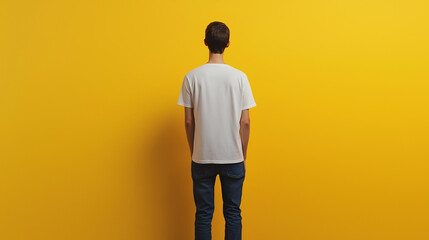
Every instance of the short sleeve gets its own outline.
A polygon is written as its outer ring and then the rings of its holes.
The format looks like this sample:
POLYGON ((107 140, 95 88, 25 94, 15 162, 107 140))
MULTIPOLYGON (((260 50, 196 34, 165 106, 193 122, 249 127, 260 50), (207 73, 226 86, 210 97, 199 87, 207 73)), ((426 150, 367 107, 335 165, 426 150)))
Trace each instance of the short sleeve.
POLYGON ((248 109, 253 107, 256 106, 256 105, 252 92, 250 84, 246 75, 244 73, 244 78, 242 84, 242 110, 248 109))
POLYGON ((189 80, 186 75, 183 80, 179 97, 177 104, 183 106, 191 108, 193 108, 192 97, 192 91, 189 82, 189 80))

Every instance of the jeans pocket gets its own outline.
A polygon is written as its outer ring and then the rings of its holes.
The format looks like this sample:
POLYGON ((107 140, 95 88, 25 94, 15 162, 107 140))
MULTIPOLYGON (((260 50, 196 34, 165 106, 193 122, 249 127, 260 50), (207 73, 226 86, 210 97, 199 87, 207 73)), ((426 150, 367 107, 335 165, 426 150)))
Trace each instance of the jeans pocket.
POLYGON ((193 179, 196 180, 203 178, 207 175, 208 175, 209 170, 207 165, 196 163, 192 161, 191 170, 191 174, 193 179))
POLYGON ((241 178, 245 176, 245 171, 244 162, 239 162, 241 163, 232 164, 232 165, 228 167, 227 172, 227 176, 231 177, 232 178, 241 178))

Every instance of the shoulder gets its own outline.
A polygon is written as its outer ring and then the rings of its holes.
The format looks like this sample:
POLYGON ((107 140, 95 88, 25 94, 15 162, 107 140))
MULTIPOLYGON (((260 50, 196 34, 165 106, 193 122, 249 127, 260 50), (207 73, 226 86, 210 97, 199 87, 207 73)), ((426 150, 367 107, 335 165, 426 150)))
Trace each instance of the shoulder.
POLYGON ((229 65, 228 65, 229 67, 232 71, 233 72, 239 77, 242 79, 247 79, 247 76, 244 71, 241 70, 235 67, 233 67, 229 65))
POLYGON ((213 68, 213 66, 209 66, 205 64, 203 64, 189 71, 185 74, 185 78, 186 78, 190 81, 195 78, 198 78, 198 76, 206 76, 214 71, 217 72, 221 71, 225 71, 228 75, 231 75, 240 79, 247 79, 247 75, 241 70, 237 68, 227 64, 221 68, 213 68))
POLYGON ((185 74, 185 78, 186 77, 189 79, 205 71, 205 69, 204 65, 200 65, 200 66, 194 68, 189 71, 185 74))

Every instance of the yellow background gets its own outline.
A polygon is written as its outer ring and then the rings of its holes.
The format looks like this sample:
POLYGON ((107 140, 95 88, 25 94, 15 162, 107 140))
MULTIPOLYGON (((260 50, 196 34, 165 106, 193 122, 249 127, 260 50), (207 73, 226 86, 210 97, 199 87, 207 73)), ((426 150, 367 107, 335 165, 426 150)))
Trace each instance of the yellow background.
MULTIPOLYGON (((425 0, 277 1, 2 1, 0 7, 0 239, 111 240, 146 239, 150 240, 193 239, 194 208, 190 170, 190 156, 184 128, 184 110, 177 102, 183 77, 190 70, 208 61, 208 51, 203 42, 205 26, 213 20, 224 21, 231 29, 230 47, 225 50, 225 62, 245 72, 249 78, 257 106, 251 109, 251 129, 242 204, 243 238, 247 240, 274 239, 305 240, 429 240, 429 69, 429 5, 425 0)), ((223 239, 224 223, 219 179, 217 179, 212 239, 223 239)))

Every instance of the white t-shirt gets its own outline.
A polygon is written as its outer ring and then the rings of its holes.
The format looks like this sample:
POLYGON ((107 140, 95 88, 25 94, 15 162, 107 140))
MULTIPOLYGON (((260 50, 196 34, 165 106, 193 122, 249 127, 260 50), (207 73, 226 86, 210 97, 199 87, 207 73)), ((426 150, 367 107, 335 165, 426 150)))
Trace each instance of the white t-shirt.
POLYGON ((220 164, 237 163, 244 160, 240 135, 240 122, 242 110, 252 108, 256 105, 248 79, 245 73, 227 64, 219 63, 206 63, 190 71, 185 75, 177 104, 194 109, 195 127, 192 160, 198 163, 207 164, 211 163, 220 164))

